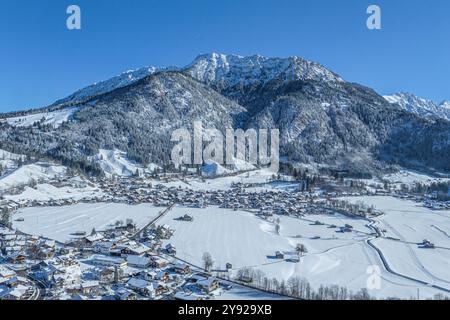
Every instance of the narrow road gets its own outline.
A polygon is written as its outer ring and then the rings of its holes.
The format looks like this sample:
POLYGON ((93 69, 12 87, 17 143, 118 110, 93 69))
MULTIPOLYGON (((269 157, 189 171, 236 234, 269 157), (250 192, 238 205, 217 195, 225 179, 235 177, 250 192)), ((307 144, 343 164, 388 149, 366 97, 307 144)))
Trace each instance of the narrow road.
POLYGON ((146 229, 148 228, 155 223, 165 215, 173 209, 176 205, 175 203, 174 203, 159 213, 159 215, 134 234, 131 238, 134 239, 139 238, 140 234, 146 229))

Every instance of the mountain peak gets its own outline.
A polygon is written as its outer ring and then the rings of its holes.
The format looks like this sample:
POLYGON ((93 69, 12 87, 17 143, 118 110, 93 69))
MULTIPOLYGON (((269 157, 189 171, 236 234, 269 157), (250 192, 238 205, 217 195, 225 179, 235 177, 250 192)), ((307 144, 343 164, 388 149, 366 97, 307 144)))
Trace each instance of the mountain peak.
POLYGON ((232 87, 238 85, 244 85, 263 84, 275 79, 280 79, 284 81, 307 80, 313 80, 331 82, 339 82, 344 81, 339 76, 317 63, 309 61, 299 57, 277 58, 266 57, 259 55, 246 56, 221 54, 217 53, 201 54, 189 65, 184 69, 189 75, 201 81, 208 83, 212 83, 224 87, 232 87))
POLYGON ((390 95, 383 96, 389 103, 398 105, 405 110, 426 118, 435 117, 442 118, 450 120, 450 101, 445 101, 438 105, 434 101, 427 99, 422 98, 410 93, 404 92, 394 94, 390 95))

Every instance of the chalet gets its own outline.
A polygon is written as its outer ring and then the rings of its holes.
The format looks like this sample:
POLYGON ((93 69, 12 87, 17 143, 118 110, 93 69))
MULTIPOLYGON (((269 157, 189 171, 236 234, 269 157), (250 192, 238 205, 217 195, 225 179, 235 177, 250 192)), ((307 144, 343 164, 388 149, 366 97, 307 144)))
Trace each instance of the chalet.
POLYGON ((86 281, 82 283, 81 284, 81 292, 84 294, 93 294, 97 292, 100 286, 100 283, 97 281, 86 281))
POLYGON ((168 261, 165 259, 158 257, 154 257, 152 258, 151 267, 154 268, 163 268, 167 266, 168 265, 168 261))
POLYGON ((82 273, 80 267, 77 265, 71 265, 73 266, 65 267, 61 266, 61 268, 58 268, 57 272, 54 272, 50 278, 51 280, 49 284, 61 287, 69 285, 73 285, 79 283, 81 278, 82 273))
POLYGON ((212 277, 211 277, 204 280, 201 280, 197 281, 197 286, 199 286, 199 288, 207 293, 210 293, 214 291, 219 288, 220 285, 218 280, 212 277))
POLYGON ((19 252, 15 252, 7 256, 6 259, 9 262, 13 264, 21 264, 25 262, 26 260, 26 256, 23 254, 19 252))
POLYGON ((100 287, 100 283, 97 281, 85 281, 78 285, 73 285, 69 287, 67 287, 67 291, 71 294, 75 294, 92 295, 96 294, 99 291, 100 287))
POLYGON ((102 255, 94 255, 91 259, 91 261, 95 264, 105 266, 117 267, 121 268, 126 267, 127 263, 124 259, 115 257, 110 257, 102 255))
POLYGON ((103 284, 109 284, 113 283, 117 281, 119 277, 118 272, 119 271, 115 269, 110 267, 110 268, 101 269, 97 274, 98 280, 103 284))
POLYGON ((154 288, 151 284, 151 283, 145 280, 137 278, 131 278, 127 283, 128 287, 141 295, 146 296, 152 298, 156 296, 156 294, 154 288))
POLYGON ((168 282, 170 280, 170 276, 169 273, 161 270, 159 271, 157 271, 155 277, 154 275, 154 279, 163 282, 168 282))
POLYGON ((96 242, 93 246, 93 251, 97 253, 100 253, 105 255, 109 255, 117 246, 116 242, 114 241, 105 241, 103 242, 96 242))
POLYGON ((7 279, 7 280, 12 278, 16 276, 16 273, 12 270, 9 269, 2 265, 0 265, 0 278, 2 278, 7 279))
POLYGON ((177 251, 176 252, 176 247, 170 243, 166 245, 165 249, 168 254, 172 255, 176 255, 177 251))
POLYGON ((151 249, 143 244, 132 241, 125 245, 124 244, 121 250, 121 255, 123 256, 127 256, 132 255, 141 256, 150 251, 150 250, 151 249))
POLYGON ((190 268, 187 264, 181 263, 176 263, 172 268, 173 271, 180 274, 190 274, 191 272, 190 268))
POLYGON ((20 300, 29 292, 30 288, 26 286, 20 285, 18 286, 13 288, 9 288, 4 286, 0 286, 0 300, 20 300))
POLYGON ((118 300, 124 301, 131 300, 137 300, 137 295, 133 292, 124 288, 121 288, 115 292, 115 298, 118 300))
POLYGON ((132 267, 141 268, 148 268, 152 263, 152 262, 151 258, 134 255, 131 255, 127 257, 127 264, 132 267))
POLYGON ((190 293, 179 291, 172 297, 176 300, 187 301, 200 301, 204 300, 204 297, 191 293, 190 293))
POLYGON ((87 246, 93 246, 95 243, 104 239, 103 235, 99 234, 100 233, 95 233, 95 234, 88 236, 82 238, 82 242, 87 246))

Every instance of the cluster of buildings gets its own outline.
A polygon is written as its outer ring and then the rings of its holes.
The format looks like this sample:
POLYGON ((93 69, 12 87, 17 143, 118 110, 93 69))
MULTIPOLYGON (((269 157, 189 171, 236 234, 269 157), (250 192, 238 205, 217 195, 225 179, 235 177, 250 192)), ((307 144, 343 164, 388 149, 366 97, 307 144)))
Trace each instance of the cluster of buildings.
POLYGON ((117 228, 76 238, 66 243, 61 243, 40 237, 23 234, 4 227, 0 227, 0 300, 66 299, 83 300, 107 299, 111 300, 170 299, 197 300, 210 299, 222 291, 231 288, 228 284, 198 269, 175 260, 176 248, 170 244, 163 246, 162 239, 169 239, 174 232, 166 226, 149 227, 141 232, 132 226, 118 226, 117 228))

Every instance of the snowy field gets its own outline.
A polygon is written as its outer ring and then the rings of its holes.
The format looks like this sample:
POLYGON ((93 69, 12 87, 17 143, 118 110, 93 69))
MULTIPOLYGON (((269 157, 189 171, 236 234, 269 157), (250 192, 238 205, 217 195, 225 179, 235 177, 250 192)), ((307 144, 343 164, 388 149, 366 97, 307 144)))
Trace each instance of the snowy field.
POLYGON ((144 204, 133 206, 124 204, 110 203, 99 203, 97 204, 79 204, 71 206, 59 207, 38 207, 28 208, 20 210, 13 216, 13 221, 23 217, 23 222, 14 221, 13 227, 28 234, 40 235, 60 241, 65 241, 72 238, 71 234, 81 231, 87 232, 89 234, 94 227, 97 230, 102 230, 119 220, 124 221, 129 218, 133 220, 139 227, 143 227, 159 214, 158 213, 163 209, 149 204, 144 204))
POLYGON ((63 200, 70 199, 74 200, 79 201, 83 199, 90 198, 100 197, 105 194, 97 188, 89 186, 79 187, 62 187, 58 188, 53 185, 44 183, 45 184, 39 184, 34 187, 24 187, 24 191, 22 193, 14 195, 4 195, 5 199, 14 201, 18 202, 23 201, 42 201, 63 200))
POLYGON ((360 197, 356 198, 349 198, 350 201, 362 201, 369 205, 373 205, 386 214, 376 219, 377 223, 381 229, 385 230, 385 235, 398 240, 384 239, 377 239, 373 242, 383 253, 387 261, 393 270, 404 275, 438 286, 450 289, 450 211, 437 211, 426 208, 415 202, 391 197, 360 197), (436 249, 424 249, 419 246, 426 238, 436 245, 436 249))
POLYGON ((160 223, 169 225, 176 230, 173 238, 169 242, 177 247, 177 256, 201 267, 203 253, 208 252, 212 255, 215 269, 223 270, 226 263, 232 263, 234 271, 244 267, 251 267, 263 271, 266 276, 283 280, 296 276, 306 278, 316 289, 321 285, 343 285, 354 291, 366 288, 368 277, 367 268, 374 265, 380 266, 382 283, 381 289, 369 290, 371 295, 378 297, 397 297, 408 298, 416 295, 418 287, 422 295, 429 297, 441 291, 392 274, 382 268, 382 262, 376 251, 366 243, 371 231, 366 225, 368 221, 360 219, 353 219, 338 215, 334 216, 308 216, 306 220, 280 216, 280 234, 276 233, 275 224, 260 219, 251 213, 217 208, 197 209, 177 207, 161 219, 160 223), (274 259, 275 251, 293 251, 298 243, 304 244, 309 252, 302 258, 300 263, 291 263, 274 259), (341 226, 347 223, 353 225, 357 231, 350 233, 341 233, 328 225, 333 224, 341 226), (194 217, 194 222, 181 222, 174 219, 187 213, 194 217), (316 219, 326 224, 324 225, 312 225, 316 219))

